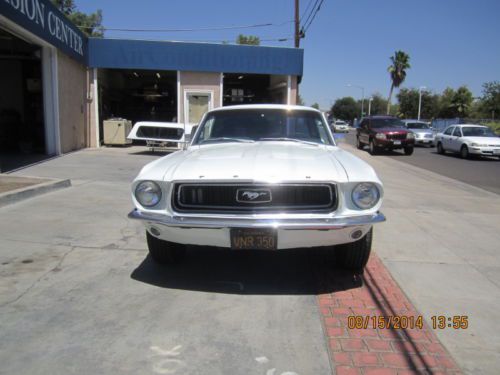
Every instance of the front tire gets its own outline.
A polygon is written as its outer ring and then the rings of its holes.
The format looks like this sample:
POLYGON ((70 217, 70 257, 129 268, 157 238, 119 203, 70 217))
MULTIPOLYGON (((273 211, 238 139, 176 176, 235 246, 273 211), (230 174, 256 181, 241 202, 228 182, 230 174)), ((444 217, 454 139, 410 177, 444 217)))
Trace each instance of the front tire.
POLYGON ((373 141, 374 140, 370 140, 369 147, 369 152, 371 155, 375 155, 377 154, 379 150, 378 151, 378 147, 376 147, 373 141))
POLYGON ((359 150, 363 150, 364 146, 364 144, 360 142, 359 136, 357 137, 356 138, 356 145, 359 150))
POLYGON ((337 253, 337 257, 340 261, 340 265, 345 269, 357 271, 363 271, 369 259, 371 251, 372 240, 373 232, 373 228, 371 228, 364 237, 354 242, 346 244, 341 245, 336 249, 337 253))
POLYGON ((461 157, 464 159, 468 159, 470 155, 469 156, 469 151, 467 146, 466 145, 462 145, 460 152, 461 157))
POLYGON ((181 244, 165 241, 159 239, 153 236, 148 232, 146 232, 148 248, 151 256, 154 261, 160 264, 175 264, 180 262, 184 259, 186 251, 186 246, 181 244))
POLYGON ((408 156, 412 155, 414 151, 414 147, 405 147, 404 150, 404 154, 408 156))
POLYGON ((437 145, 437 150, 438 154, 442 154, 441 155, 445 154, 445 149, 443 147, 441 142, 438 142, 437 145))

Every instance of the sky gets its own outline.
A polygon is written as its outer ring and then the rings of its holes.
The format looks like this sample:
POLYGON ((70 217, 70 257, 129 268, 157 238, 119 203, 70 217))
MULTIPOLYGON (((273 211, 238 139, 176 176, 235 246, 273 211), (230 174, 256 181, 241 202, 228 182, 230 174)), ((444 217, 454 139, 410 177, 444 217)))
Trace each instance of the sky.
MULTIPOLYGON (((304 74, 299 90, 306 104, 318 103, 326 110, 338 97, 351 96, 361 99, 362 89, 346 86, 350 84, 364 87, 365 98, 377 92, 387 97, 391 81, 386 69, 395 50, 402 50, 409 54, 411 67, 402 86, 416 88, 423 86, 437 94, 447 87, 468 86, 475 96, 480 96, 483 82, 500 80, 500 0, 325 0, 301 43, 304 53, 304 74)), ((158 33, 106 31, 105 37, 133 39, 172 40, 220 42, 224 40, 234 41, 239 33, 260 36, 263 45, 293 47, 293 0, 75 0, 78 9, 88 13, 100 8, 103 12, 103 25, 108 28, 125 28, 148 29, 202 28, 267 24, 272 26, 230 30, 158 33), (283 43, 271 39, 290 38, 283 43)), ((300 0, 302 15, 311 0, 300 0)))

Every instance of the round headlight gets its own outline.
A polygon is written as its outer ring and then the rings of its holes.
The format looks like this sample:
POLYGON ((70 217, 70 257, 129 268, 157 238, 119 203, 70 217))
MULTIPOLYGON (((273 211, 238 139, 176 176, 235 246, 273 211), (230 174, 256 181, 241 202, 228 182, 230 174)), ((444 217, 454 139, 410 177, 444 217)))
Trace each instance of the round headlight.
POLYGON ((162 194, 161 189, 155 182, 151 181, 143 181, 136 186, 135 192, 135 196, 137 200, 142 206, 147 207, 152 207, 156 205, 160 202, 162 194))
POLYGON ((363 209, 369 209, 375 206, 378 202, 380 198, 380 193, 376 185, 372 183, 361 183, 356 185, 352 192, 352 201, 358 208, 363 209))

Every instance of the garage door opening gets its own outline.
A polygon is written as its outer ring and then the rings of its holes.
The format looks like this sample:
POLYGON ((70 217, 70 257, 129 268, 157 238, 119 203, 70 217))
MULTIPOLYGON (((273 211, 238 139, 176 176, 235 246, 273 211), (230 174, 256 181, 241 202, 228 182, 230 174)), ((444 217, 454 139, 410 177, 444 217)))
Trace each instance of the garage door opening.
POLYGON ((243 104, 287 104, 287 76, 275 75, 245 74, 232 74, 225 73, 223 76, 223 106, 243 104))
POLYGON ((140 121, 177 122, 177 72, 171 71, 133 70, 99 69, 98 74, 100 131, 102 142, 102 132, 103 121, 113 118, 123 118, 129 120, 134 124, 140 121))
POLYGON ((0 28, 0 158, 0 172, 5 172, 40 160, 46 157, 43 92, 42 73, 42 52, 41 47, 30 43, 0 28))

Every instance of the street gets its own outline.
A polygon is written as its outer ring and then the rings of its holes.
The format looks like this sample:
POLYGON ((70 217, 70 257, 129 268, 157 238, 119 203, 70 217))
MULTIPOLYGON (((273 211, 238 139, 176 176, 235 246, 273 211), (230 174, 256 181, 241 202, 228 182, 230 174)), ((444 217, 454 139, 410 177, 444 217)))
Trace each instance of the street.
MULTIPOLYGON (((416 146, 412 156, 406 156, 399 150, 392 152, 384 152, 379 156, 392 158, 439 174, 457 180, 476 186, 495 193, 500 194, 500 161, 493 158, 475 158, 464 160, 457 154, 446 153, 445 155, 439 155, 435 147, 427 148, 429 147, 416 146)), ((353 146, 356 144, 356 133, 353 128, 344 136, 344 134, 336 134, 339 138, 340 143, 344 141, 353 146)), ((364 149, 368 152, 367 148, 364 149)))

